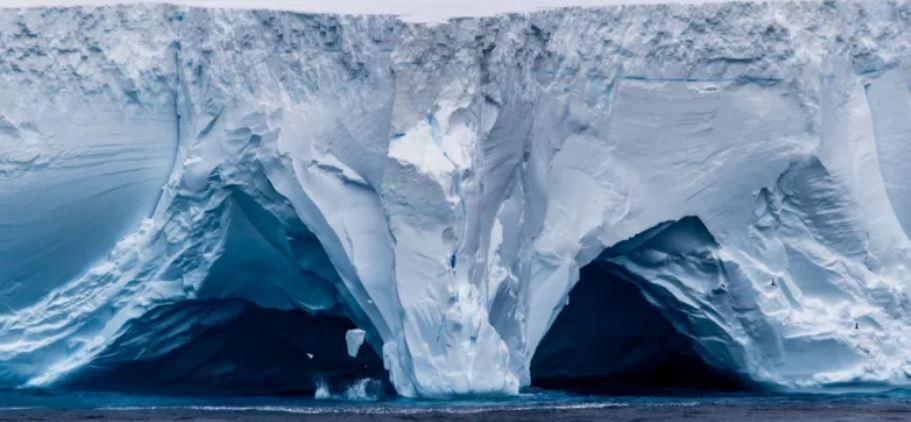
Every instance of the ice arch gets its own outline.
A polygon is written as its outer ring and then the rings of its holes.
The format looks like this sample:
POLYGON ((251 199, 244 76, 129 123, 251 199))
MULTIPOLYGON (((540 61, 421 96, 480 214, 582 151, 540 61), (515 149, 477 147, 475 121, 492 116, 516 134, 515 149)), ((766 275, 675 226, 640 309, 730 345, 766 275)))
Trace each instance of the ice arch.
POLYGON ((530 365, 532 385, 543 387, 598 392, 623 393, 679 389, 734 390, 746 388, 744 381, 729 371, 706 364, 700 355, 691 333, 679 331, 665 313, 677 316, 665 304, 651 302, 659 299, 642 293, 652 289, 648 280, 643 280, 623 267, 609 261, 608 257, 636 252, 607 249, 602 255, 603 259, 597 259, 580 270, 580 277, 569 296, 569 302, 562 310, 537 349, 530 365))
MULTIPOLYGON (((731 308, 748 319, 755 304, 750 287, 737 277, 736 268, 722 259, 719 244, 699 218, 690 216, 678 220, 661 223, 606 249, 580 271, 580 277, 561 312, 539 346, 531 363, 532 380, 542 385, 579 385, 585 388, 621 391, 625 388, 681 387, 719 389, 756 388, 761 386, 744 369, 749 368, 748 351, 733 338, 729 318, 731 308)), ((764 320, 749 321, 756 335, 775 335, 764 320)))
MULTIPOLYGON (((2 317, 5 341, 3 375, 7 382, 41 385, 87 386, 124 386, 146 372, 161 376, 160 382, 173 381, 175 389, 203 382, 207 375, 181 366, 196 359, 199 365, 237 366, 238 374, 223 374, 240 389, 311 387, 319 375, 331 380, 331 373, 339 368, 369 376, 384 375, 377 356, 368 351, 364 360, 345 360, 345 331, 356 326, 351 321, 367 331, 367 342, 379 344, 376 330, 358 307, 351 307, 337 272, 316 236, 292 214, 281 213, 281 203, 271 203, 263 196, 274 195, 267 182, 256 200, 240 189, 225 187, 210 191, 199 204, 190 198, 178 196, 167 205, 173 213, 161 232, 147 226, 120 243, 107 262, 69 283, 32 307, 2 317), (237 360, 245 357, 256 358, 256 341, 263 341, 260 347, 279 347, 274 340, 306 329, 325 337, 321 343, 299 339, 288 344, 289 350, 309 349, 293 358, 306 363, 308 353, 319 356, 296 385, 284 377, 257 387, 250 371, 265 362, 237 360), (203 204, 194 223, 185 225, 189 208, 203 204), (254 322, 265 324, 278 323, 290 332, 280 332, 278 327, 251 327, 254 322), (238 330, 227 338, 218 331, 238 330), (214 355, 213 362, 207 361, 207 353, 214 355)), ((285 357, 281 347, 271 351, 285 357)))

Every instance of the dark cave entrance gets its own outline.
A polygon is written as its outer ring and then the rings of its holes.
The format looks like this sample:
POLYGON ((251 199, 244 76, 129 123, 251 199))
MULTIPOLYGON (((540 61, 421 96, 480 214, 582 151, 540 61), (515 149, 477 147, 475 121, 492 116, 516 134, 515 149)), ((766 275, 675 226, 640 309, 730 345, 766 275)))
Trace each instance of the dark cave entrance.
MULTIPOLYGON (((748 388, 739 378, 707 364, 698 354, 693 340, 679 332, 662 312, 645 297, 640 286, 648 283, 622 266, 602 259, 597 259, 580 270, 580 278, 570 294, 569 303, 561 312, 537 349, 531 363, 532 385, 536 387, 591 393, 622 394, 682 393, 704 391, 740 391, 748 388)), ((601 257, 625 253, 634 253, 641 246, 656 242, 668 242, 675 227, 690 230, 703 225, 693 217, 673 223, 662 225, 633 239, 606 250, 601 257)), ((672 239, 670 243, 679 243, 679 239, 672 239)))
POLYGON ((347 317, 332 315, 313 315, 301 309, 284 310, 261 308, 249 302, 236 299, 184 301, 155 308, 131 324, 112 346, 85 368, 65 383, 67 387, 79 389, 148 392, 172 394, 312 395, 319 384, 327 385, 333 392, 342 390, 360 379, 368 378, 383 383, 388 379, 382 360, 368 343, 363 344, 355 358, 347 354, 345 332, 356 327, 347 317))
MULTIPOLYGON (((311 395, 322 385, 335 394, 366 377, 380 394, 389 389, 388 376, 381 357, 374 350, 377 340, 369 320, 346 305, 339 274, 316 235, 286 206, 281 221, 275 213, 282 203, 274 199, 273 210, 268 210, 248 194, 234 189, 224 205, 225 218, 212 218, 213 226, 224 221, 226 225, 221 255, 210 266, 205 279, 192 298, 158 305, 125 325, 114 341, 88 365, 69 375, 60 384, 66 388, 192 395, 219 394, 244 395, 304 394, 311 395), (364 328, 368 336, 355 357, 348 356, 346 332, 355 328, 364 328)), ((179 274, 183 268, 178 260, 172 272, 179 274)), ((268 190, 260 195, 275 198, 277 194, 268 190)))

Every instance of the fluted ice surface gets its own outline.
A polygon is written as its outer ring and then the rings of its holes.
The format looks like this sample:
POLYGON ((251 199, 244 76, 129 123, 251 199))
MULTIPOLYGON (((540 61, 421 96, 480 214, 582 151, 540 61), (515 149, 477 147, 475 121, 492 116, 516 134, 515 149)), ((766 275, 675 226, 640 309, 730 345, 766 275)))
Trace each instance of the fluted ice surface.
POLYGON ((907 385, 911 376, 909 279, 911 218, 911 3, 903 1, 636 6, 561 10, 423 24, 382 16, 361 17, 157 6, 0 10, 0 379, 11 385, 51 385, 77 373, 124 334, 126 325, 158 306, 188 299, 241 298, 269 308, 345 313, 366 333, 367 342, 380 349, 397 392, 411 397, 514 392, 529 382, 529 361, 566 300, 581 267, 598 258, 634 273, 645 296, 695 345, 706 363, 759 384, 796 389, 843 385, 907 385))

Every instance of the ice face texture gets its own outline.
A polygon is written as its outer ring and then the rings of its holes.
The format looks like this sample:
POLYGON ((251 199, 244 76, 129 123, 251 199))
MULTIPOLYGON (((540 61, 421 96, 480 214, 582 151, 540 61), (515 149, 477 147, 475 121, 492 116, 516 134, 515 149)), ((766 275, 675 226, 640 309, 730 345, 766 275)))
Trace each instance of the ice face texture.
POLYGON ((188 300, 244 300, 265 308, 347 316, 365 333, 366 341, 381 353, 391 381, 400 395, 441 397, 478 393, 513 394, 530 381, 529 368, 535 350, 562 309, 582 267, 596 260, 621 271, 709 366, 760 385, 802 389, 839 385, 908 385, 911 374, 909 281, 911 213, 911 2, 806 2, 795 3, 644 6, 560 10, 431 24, 405 23, 394 17, 357 17, 158 6, 0 10, 0 378, 7 385, 54 385, 76 376, 101 356, 118 356, 117 345, 141 338, 132 322, 162 307, 188 300))

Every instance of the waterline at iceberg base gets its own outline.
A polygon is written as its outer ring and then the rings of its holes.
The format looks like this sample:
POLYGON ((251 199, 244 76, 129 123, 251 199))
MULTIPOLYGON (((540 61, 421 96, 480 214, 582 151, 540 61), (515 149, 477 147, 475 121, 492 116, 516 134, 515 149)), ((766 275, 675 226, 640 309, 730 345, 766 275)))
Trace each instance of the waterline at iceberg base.
POLYGON ((905 387, 911 375, 911 1, 824 1, 571 8, 429 24, 405 22, 393 16, 344 16, 155 5, 0 9, 0 369, 0 386, 45 388, 99 386, 262 392, 312 391, 329 395, 361 379, 383 380, 401 396, 443 398, 465 395, 513 395, 531 384, 607 386, 646 376, 672 385, 795 391, 905 387))

